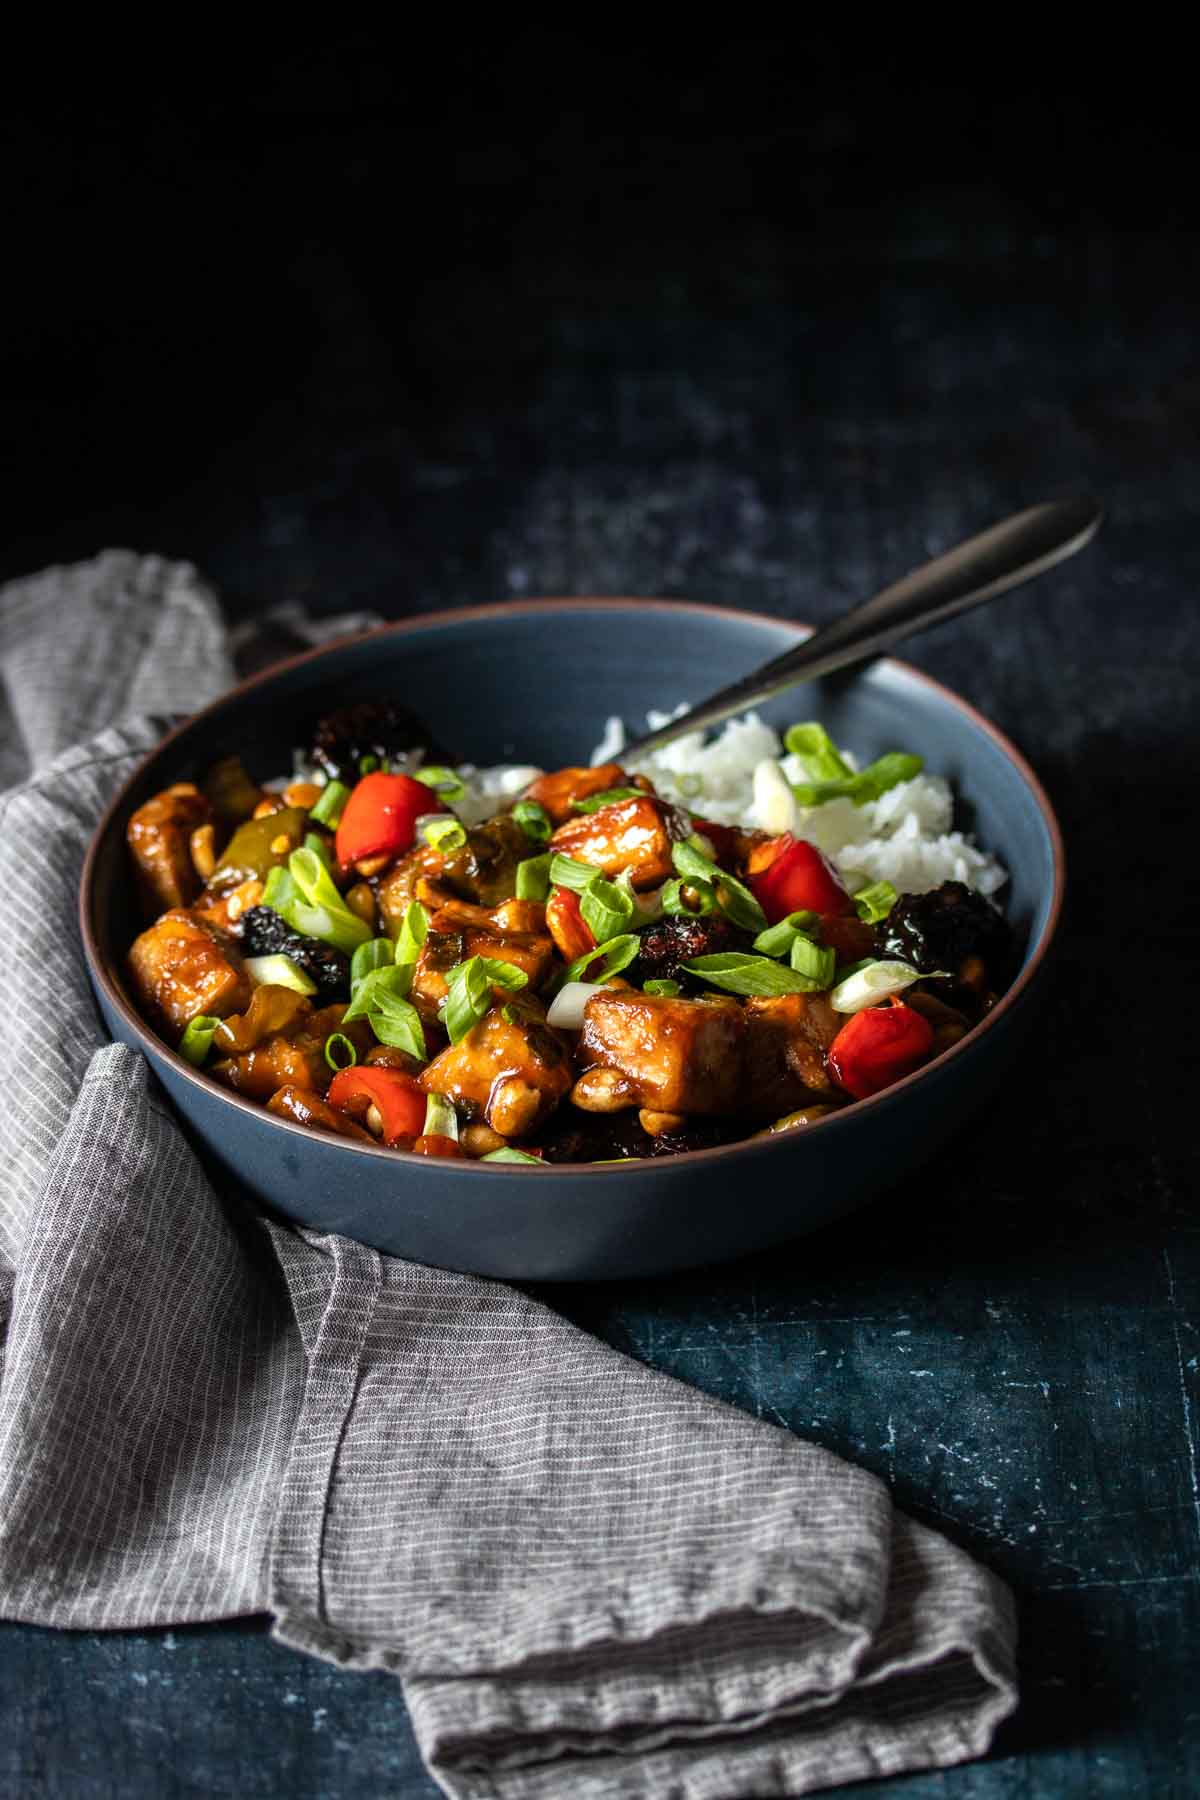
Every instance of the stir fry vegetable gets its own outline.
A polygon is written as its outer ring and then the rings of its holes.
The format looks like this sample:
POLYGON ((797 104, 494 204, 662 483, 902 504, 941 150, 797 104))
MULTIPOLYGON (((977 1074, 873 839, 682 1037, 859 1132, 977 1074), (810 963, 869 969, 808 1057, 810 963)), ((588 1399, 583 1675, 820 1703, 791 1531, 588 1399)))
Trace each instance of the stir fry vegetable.
POLYGON ((467 771, 429 757, 431 736, 401 705, 360 703, 317 724, 308 764, 292 782, 260 786, 235 756, 221 759, 200 786, 179 782, 134 813, 128 836, 144 898, 157 913, 130 950, 130 976, 145 1012, 191 1065, 304 1127, 428 1156, 533 1167, 562 1159, 613 1162, 805 1128, 883 1090, 958 1042, 986 1012, 1012 972, 1012 936, 998 908, 957 880, 914 894, 839 868, 801 832, 798 807, 867 802, 919 770, 919 758, 892 751, 860 769, 814 721, 787 733, 790 762, 761 764, 754 777, 758 816, 775 830, 718 823, 658 794, 649 778, 614 763, 523 774, 500 789, 486 818, 467 771))

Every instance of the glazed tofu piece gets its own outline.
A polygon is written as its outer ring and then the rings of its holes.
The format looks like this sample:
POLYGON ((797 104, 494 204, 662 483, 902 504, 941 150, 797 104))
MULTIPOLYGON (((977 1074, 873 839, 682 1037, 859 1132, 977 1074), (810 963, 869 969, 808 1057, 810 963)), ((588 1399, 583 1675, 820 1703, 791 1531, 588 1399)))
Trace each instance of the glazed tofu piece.
POLYGON ((557 826, 575 817, 574 803, 609 789, 630 784, 625 771, 616 763, 607 763, 594 767, 568 767, 542 775, 527 788, 523 797, 536 802, 544 808, 552 823, 557 826))
MULTIPOLYGON (((267 986, 254 990, 259 1000, 268 995, 278 1017, 286 1020, 278 1030, 252 1030, 253 1018, 231 1018, 215 1033, 214 1050, 225 1053, 211 1065, 211 1074, 236 1091, 265 1103, 282 1086, 292 1084, 324 1094, 334 1074, 323 1053, 330 1032, 340 1031, 350 1039, 359 1058, 365 1057, 376 1039, 364 1019, 343 1023, 344 1004, 338 1003, 315 1010, 310 1001, 288 990, 267 986), (238 1047, 230 1046, 225 1038, 231 1027, 238 1047)), ((264 1023, 272 1023, 268 1012, 264 1023)))
POLYGON ((573 1077, 569 1049, 563 1037, 546 1024, 540 1008, 535 1002, 510 997, 498 1004, 456 1044, 450 1045, 429 1063, 419 1078, 426 1091, 439 1093, 464 1106, 507 1139, 528 1135, 547 1117, 570 1088, 573 1077))
POLYGON ((227 937, 183 908, 167 911, 136 939, 129 953, 129 969, 141 1005, 180 1034, 191 1019, 202 1014, 223 1017, 248 1006, 252 990, 239 953, 227 937))
POLYGON ((689 1114, 728 1114, 738 1110, 741 1093, 742 1046, 745 1026, 742 1008, 733 999, 695 1000, 659 997, 628 990, 603 990, 587 1000, 579 1048, 580 1063, 617 1072, 628 1103, 661 1112, 689 1114))
POLYGON ((211 806, 193 783, 178 783, 164 790, 135 811, 129 821, 126 834, 144 892, 154 904, 154 910, 185 907, 198 894, 203 883, 192 862, 189 842, 192 832, 211 819, 211 806))
POLYGON ((526 973, 529 991, 536 990, 550 973, 555 947, 550 936, 536 928, 545 911, 532 903, 512 900, 491 911, 454 901, 434 914, 414 972, 412 998, 436 1006, 446 997, 449 970, 475 955, 510 964, 526 973))
POLYGON ((672 844, 687 837, 691 827, 683 815, 664 802, 651 796, 641 796, 606 806, 594 813, 580 815, 557 828, 549 841, 552 849, 598 869, 610 878, 628 871, 635 889, 657 886, 672 875, 672 844))
POLYGON ((825 1054, 844 1020, 832 1010, 826 994, 794 994, 750 998, 745 1005, 745 1038, 743 1050, 743 1109, 762 1117, 779 1117, 815 1099, 840 1099, 840 1093, 825 1072, 825 1054))

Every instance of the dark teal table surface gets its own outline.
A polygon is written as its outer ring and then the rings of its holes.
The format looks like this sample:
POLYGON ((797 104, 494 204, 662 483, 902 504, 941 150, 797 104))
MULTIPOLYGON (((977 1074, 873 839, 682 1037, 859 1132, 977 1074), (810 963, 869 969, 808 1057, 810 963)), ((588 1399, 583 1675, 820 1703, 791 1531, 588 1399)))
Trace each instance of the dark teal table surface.
MULTIPOLYGON (((183 149, 166 114, 91 121, 44 169, 33 203, 61 209, 45 284, 18 295, 16 418, 25 443, 2 561, 6 574, 120 541, 192 558, 218 582, 235 623, 285 601, 328 613, 365 605, 390 615, 536 592, 681 594, 816 620, 1017 505, 1088 485, 1111 512, 1097 547, 1035 588, 914 643, 912 660, 957 687, 1017 739, 1050 789, 1066 830, 1071 886, 1060 951, 1033 1041, 1003 1091, 923 1172, 845 1225, 754 1262, 667 1281, 547 1293, 550 1302, 626 1351, 880 1472, 905 1508, 966 1546, 1013 1584, 1021 1608, 1023 1705, 982 1764, 888 1783, 898 1800, 1156 1800, 1200 1792, 1200 1226, 1196 1194, 1194 817, 1200 564, 1195 232, 1180 220, 1190 163, 1138 195, 1110 182, 1131 144, 1100 101, 947 95, 957 157, 935 162, 932 136, 857 138, 854 106, 886 91, 881 69, 805 126, 776 87, 730 124, 713 100, 745 67, 679 76, 664 124, 661 72, 625 68, 619 117, 588 101, 521 126, 504 59, 451 90, 443 126, 458 147, 436 185, 365 63, 351 94, 338 67, 257 98, 203 102, 183 149), (104 240, 109 277, 82 302, 57 279, 104 240), (157 270, 149 285, 139 247, 152 223, 157 270)), ((162 1634, 71 1635, 0 1626, 0 1793, 103 1800, 150 1796, 432 1797, 390 1677, 342 1673, 273 1644, 260 1620, 162 1634)))

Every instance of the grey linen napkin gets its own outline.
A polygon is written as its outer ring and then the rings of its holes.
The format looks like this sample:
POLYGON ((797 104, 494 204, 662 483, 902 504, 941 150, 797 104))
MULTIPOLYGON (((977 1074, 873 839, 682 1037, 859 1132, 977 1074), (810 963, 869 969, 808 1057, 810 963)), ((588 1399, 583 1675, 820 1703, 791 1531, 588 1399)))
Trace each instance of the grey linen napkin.
POLYGON ((24 781, 0 799, 0 1059, 8 1097, 0 1118, 0 1615, 87 1629, 181 1624, 268 1610, 283 1641, 351 1667, 384 1667, 399 1676, 427 1764, 449 1795, 510 1800, 718 1800, 787 1795, 979 1755, 1015 1701, 1012 1604, 1001 1584, 943 1539, 896 1513, 874 1477, 614 1352, 513 1288, 391 1260, 348 1240, 279 1228, 213 1187, 136 1052, 107 1043, 88 990, 74 916, 81 860, 100 808, 162 730, 162 715, 192 710, 230 681, 229 653, 215 602, 189 567, 116 551, 0 590, 3 768, 24 781))

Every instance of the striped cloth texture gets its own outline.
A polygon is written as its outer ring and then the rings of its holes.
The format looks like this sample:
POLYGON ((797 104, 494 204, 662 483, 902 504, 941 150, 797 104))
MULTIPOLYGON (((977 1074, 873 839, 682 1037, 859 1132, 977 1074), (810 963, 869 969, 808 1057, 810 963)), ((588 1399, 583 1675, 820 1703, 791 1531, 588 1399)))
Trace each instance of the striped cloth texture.
POLYGON ((468 1800, 763 1800, 980 1756, 1015 1703, 1013 1606, 1004 1586, 946 1540, 898 1514, 874 1476, 613 1351, 511 1286, 389 1259, 356 1242, 278 1227, 211 1182, 138 1053, 107 1041, 88 986, 75 915, 82 858, 100 811, 166 725, 231 682, 230 649, 215 599, 188 565, 114 551, 0 589, 0 937, 6 981, 0 1039, 7 1098, 0 1122, 0 1617, 65 1628, 157 1627, 268 1612, 282 1641, 347 1666, 390 1669, 402 1683, 422 1754, 445 1793, 468 1800))

